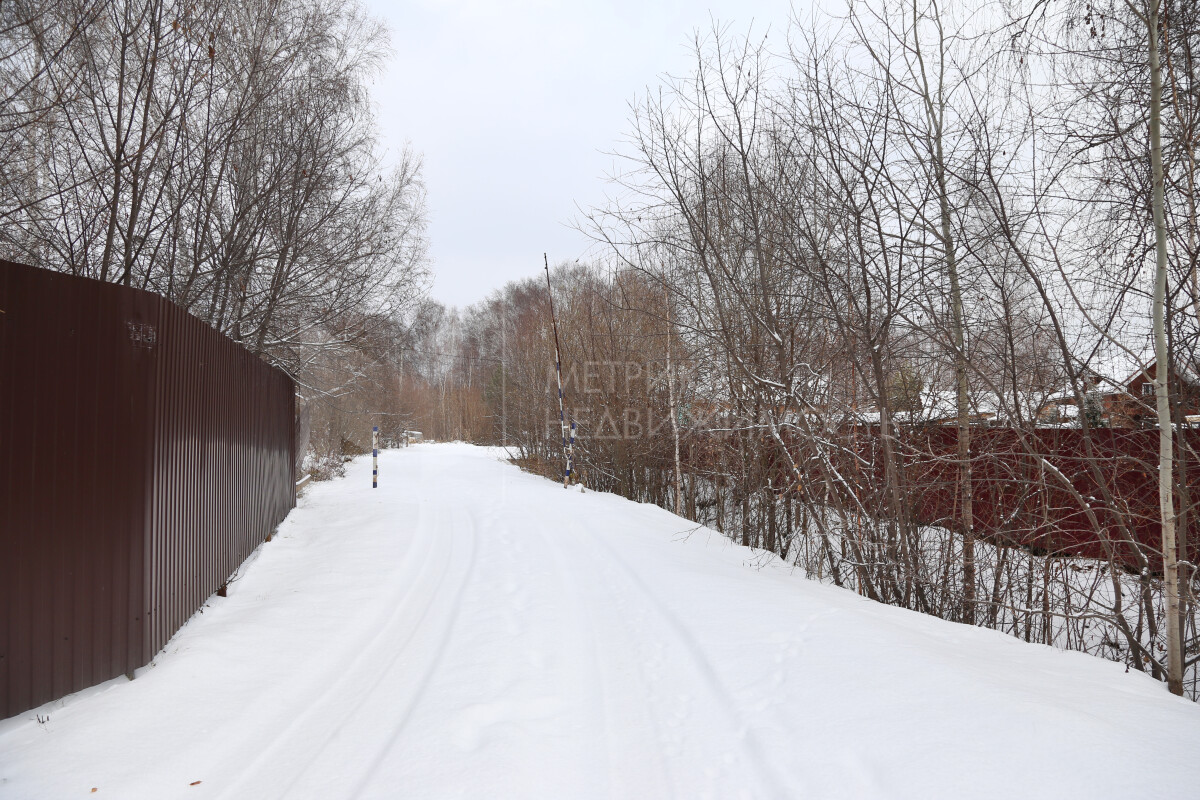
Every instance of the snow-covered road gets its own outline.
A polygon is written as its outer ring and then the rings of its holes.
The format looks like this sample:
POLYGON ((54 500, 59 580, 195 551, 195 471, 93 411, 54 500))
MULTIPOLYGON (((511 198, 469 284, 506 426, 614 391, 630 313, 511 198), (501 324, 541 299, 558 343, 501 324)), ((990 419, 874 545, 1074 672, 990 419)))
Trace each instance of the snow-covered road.
POLYGON ((654 507, 603 494, 570 492, 500 461, 497 451, 458 445, 424 445, 380 455, 380 489, 371 491, 369 457, 350 466, 346 479, 313 486, 278 533, 242 570, 226 598, 214 598, 133 681, 115 680, 0 724, 0 798, 667 798, 1047 798, 1195 796, 1200 785, 1200 707, 1117 665, 874 604, 843 590, 806 581, 789 569, 654 507))

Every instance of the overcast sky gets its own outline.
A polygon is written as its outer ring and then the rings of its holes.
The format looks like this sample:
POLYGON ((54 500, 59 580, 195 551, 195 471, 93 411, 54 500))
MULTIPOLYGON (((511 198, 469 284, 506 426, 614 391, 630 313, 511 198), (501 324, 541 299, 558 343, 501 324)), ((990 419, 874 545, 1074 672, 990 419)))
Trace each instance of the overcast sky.
POLYGON ((602 203, 613 158, 607 155, 627 130, 628 102, 659 82, 662 73, 684 74, 690 65, 687 45, 695 29, 710 29, 712 16, 742 32, 753 21, 755 31, 772 30, 772 41, 780 44, 790 12, 789 0, 712 0, 706 3, 675 0, 616 0, 609 2, 530 0, 367 0, 368 7, 391 26, 395 54, 375 88, 383 145, 394 154, 408 141, 423 156, 430 211, 430 236, 435 278, 432 296, 450 305, 466 306, 508 281, 537 273, 545 250, 553 262, 586 256, 589 240, 567 226, 577 209, 602 203))

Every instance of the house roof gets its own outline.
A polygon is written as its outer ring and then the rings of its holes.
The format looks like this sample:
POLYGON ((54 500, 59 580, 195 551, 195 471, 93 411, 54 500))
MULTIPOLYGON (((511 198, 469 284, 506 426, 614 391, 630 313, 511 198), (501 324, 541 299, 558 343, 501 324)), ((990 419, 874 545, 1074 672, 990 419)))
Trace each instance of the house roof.
MULTIPOLYGON (((1195 370, 1185 364, 1176 363, 1175 368, 1175 373, 1186 382, 1192 384, 1200 384, 1200 377, 1195 370)), ((1144 376, 1148 376, 1148 371, 1154 369, 1157 364, 1157 359, 1152 359, 1144 366, 1140 366, 1134 369, 1130 375, 1126 378, 1123 385, 1127 387, 1134 381, 1144 376)))

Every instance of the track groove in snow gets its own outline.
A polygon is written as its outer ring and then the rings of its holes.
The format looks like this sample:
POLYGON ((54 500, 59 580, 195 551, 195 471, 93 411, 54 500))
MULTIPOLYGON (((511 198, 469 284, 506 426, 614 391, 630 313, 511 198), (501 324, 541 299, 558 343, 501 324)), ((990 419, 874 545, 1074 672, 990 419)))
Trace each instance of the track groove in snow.
POLYGON ((596 744, 595 751, 598 757, 595 766, 598 796, 611 797, 613 790, 611 778, 614 765, 624 764, 623 759, 614 759, 611 715, 607 707, 603 673, 601 669, 603 650, 599 643, 597 632, 600 620, 594 610, 595 604, 586 597, 580 587, 588 568, 570 563, 559 537, 548 535, 543 524, 531 528, 537 533, 539 541, 552 558, 555 578, 561 595, 566 601, 569 617, 579 622, 571 631, 570 646, 574 652, 571 662, 579 665, 581 687, 586 687, 582 712, 593 721, 592 737, 596 744))
MULTIPOLYGON (((460 509, 456 508, 450 513, 454 532, 468 531, 468 554, 459 556, 460 562, 464 561, 461 580, 456 580, 452 591, 445 593, 438 591, 432 592, 433 606, 443 609, 444 617, 437 625, 426 628, 430 638, 436 641, 431 651, 420 648, 404 648, 433 653, 419 669, 420 679, 413 692, 406 697, 398 717, 393 718, 384 746, 378 749, 368 768, 362 772, 353 790, 343 796, 350 797, 362 796, 388 755, 397 749, 399 738, 406 729, 413 710, 425 691, 445 655, 450 638, 462 609, 462 597, 475 569, 477 548, 477 535, 474 520, 460 509)), ((381 785, 378 792, 370 792, 378 797, 396 793, 381 785)), ((462 544, 460 535, 453 538, 455 542, 462 544)), ((412 662, 406 662, 406 666, 412 668, 412 662)))
MULTIPOLYGON (((668 637, 679 643, 677 666, 690 671, 699 677, 701 686, 696 694, 704 693, 705 707, 717 710, 726 719, 717 721, 730 723, 727 729, 733 732, 733 738, 746 763, 752 767, 750 773, 762 786, 755 796, 782 798, 788 796, 774 775, 772 766, 764 761, 761 746, 754 732, 739 714, 730 693, 723 685, 703 649, 698 646, 695 637, 678 617, 657 595, 617 551, 600 537, 590 536, 591 541, 603 552, 609 563, 623 576, 625 585, 631 586, 660 619, 668 637)), ((681 677, 677 670, 670 673, 676 681, 681 677)), ((689 695, 690 704, 696 704, 696 698, 689 695)), ((614 592, 614 596, 620 596, 624 593, 614 592)), ((603 559, 597 559, 597 563, 603 563, 603 559)))
POLYGON ((425 597, 415 596, 420 586, 415 579, 426 575, 438 544, 436 537, 416 537, 412 548, 421 550, 421 558, 409 557, 404 560, 406 567, 414 568, 403 572, 395 594, 386 600, 393 611, 363 644, 347 653, 348 663, 334 673, 320 675, 299 711, 239 773, 239 778, 220 794, 223 798, 284 796, 309 766, 317 753, 321 752, 370 697, 366 692, 347 705, 344 697, 355 695, 347 689, 364 684, 375 688, 406 650, 391 645, 397 638, 407 646, 431 604, 432 593, 425 593, 425 597), (282 785, 272 779, 276 773, 294 777, 282 785), (389 653, 380 664, 375 662, 381 652, 389 653), (414 603, 418 612, 415 620, 409 619, 414 613, 414 603))
POLYGON ((791 570, 659 509, 603 494, 570 492, 499 461, 497 452, 460 445, 426 445, 380 455, 381 488, 372 492, 367 458, 349 466, 347 479, 316 485, 223 598, 214 598, 131 683, 120 679, 0 723, 0 799, 12 798, 473 798, 1021 798, 1190 796, 1200 779, 1200 706, 1169 696, 1160 684, 1111 664, 871 603, 849 592, 804 581, 791 570))

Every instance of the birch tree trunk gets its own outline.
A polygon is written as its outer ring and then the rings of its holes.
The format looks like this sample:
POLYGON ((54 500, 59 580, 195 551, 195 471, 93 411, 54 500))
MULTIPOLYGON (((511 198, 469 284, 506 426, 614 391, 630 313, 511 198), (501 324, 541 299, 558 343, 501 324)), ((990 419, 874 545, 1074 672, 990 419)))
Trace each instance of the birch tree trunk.
POLYGON ((1163 161, 1161 147, 1162 79, 1158 38, 1159 16, 1159 0, 1150 0, 1144 20, 1149 33, 1149 60, 1151 87, 1149 130, 1150 137, 1153 186, 1152 200, 1155 235, 1156 262, 1153 301, 1153 320, 1156 366, 1154 379, 1159 430, 1159 473, 1158 480, 1166 602, 1166 629, 1168 657, 1168 687, 1173 694, 1183 695, 1182 679, 1183 665, 1179 594, 1179 568, 1177 554, 1173 489, 1173 433, 1169 397, 1169 383, 1171 372, 1165 325, 1165 304, 1167 285, 1167 264, 1163 161))
POLYGON ((671 419, 674 453, 674 513, 682 517, 682 475, 680 449, 679 422, 677 415, 675 398, 671 340, 672 336, 672 318, 669 290, 665 294, 667 327, 666 354, 666 365, 669 411, 671 419))

